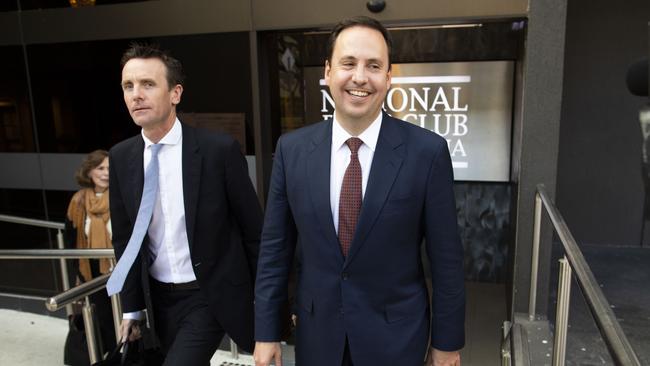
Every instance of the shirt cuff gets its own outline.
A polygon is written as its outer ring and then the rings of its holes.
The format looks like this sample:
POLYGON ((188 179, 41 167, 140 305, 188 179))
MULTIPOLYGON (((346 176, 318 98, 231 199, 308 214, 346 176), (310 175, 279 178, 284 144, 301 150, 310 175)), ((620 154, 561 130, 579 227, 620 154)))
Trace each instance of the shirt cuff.
POLYGON ((129 319, 138 320, 142 320, 144 317, 144 313, 142 309, 141 311, 137 311, 133 312, 123 313, 123 319, 129 319))

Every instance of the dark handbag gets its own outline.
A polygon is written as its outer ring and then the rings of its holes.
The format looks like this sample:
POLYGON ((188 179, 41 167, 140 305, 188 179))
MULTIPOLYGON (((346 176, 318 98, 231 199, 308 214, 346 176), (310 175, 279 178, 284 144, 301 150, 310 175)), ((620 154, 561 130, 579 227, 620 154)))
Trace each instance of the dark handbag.
POLYGON ((69 331, 67 335, 64 347, 64 364, 71 366, 84 366, 89 365, 89 360, 87 348, 86 334, 85 333, 82 318, 80 314, 72 314, 69 319, 69 331))
POLYGON ((120 342, 112 352, 103 360, 93 364, 92 366, 159 366, 164 362, 164 358, 158 349, 145 349, 145 345, 142 339, 131 342, 120 342), (120 352, 123 345, 124 349, 120 352))
POLYGON ((130 360, 134 357, 130 357, 129 349, 133 348, 134 344, 130 342, 120 342, 115 348, 105 359, 91 365, 94 366, 118 366, 135 365, 134 360, 130 360))

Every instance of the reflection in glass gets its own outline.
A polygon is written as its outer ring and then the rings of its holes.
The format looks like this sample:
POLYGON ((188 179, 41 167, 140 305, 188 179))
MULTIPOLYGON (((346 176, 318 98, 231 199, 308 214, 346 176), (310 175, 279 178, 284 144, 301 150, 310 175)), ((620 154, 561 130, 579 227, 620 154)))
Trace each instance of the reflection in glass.
POLYGON ((281 133, 283 133, 299 128, 305 125, 304 115, 303 82, 302 67, 299 38, 299 34, 286 34, 278 37, 277 45, 278 49, 279 67, 278 71, 281 119, 281 133))
POLYGON ((21 46, 1 46, 0 51, 0 67, 3 71, 0 81, 0 152, 34 152, 35 148, 27 84, 23 54, 21 46))

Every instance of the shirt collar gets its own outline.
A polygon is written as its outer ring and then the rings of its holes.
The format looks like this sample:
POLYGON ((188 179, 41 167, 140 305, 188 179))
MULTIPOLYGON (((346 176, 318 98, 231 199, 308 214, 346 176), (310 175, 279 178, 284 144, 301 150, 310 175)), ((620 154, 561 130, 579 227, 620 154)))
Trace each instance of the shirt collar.
MULTIPOLYGON (((363 143, 367 146, 374 152, 377 144, 379 134, 381 127, 383 115, 381 111, 378 116, 360 135, 356 136, 363 141, 363 143)), ((332 133, 332 146, 337 150, 342 147, 349 138, 354 137, 347 132, 339 123, 336 118, 336 112, 334 111, 332 133)))
MULTIPOLYGON (((180 122, 178 118, 176 118, 174 123, 172 127, 162 139, 157 143, 168 145, 175 145, 179 143, 181 139, 182 135, 182 128, 180 122)), ((147 138, 142 129, 141 134, 145 144, 145 149, 154 144, 151 140, 147 138)))

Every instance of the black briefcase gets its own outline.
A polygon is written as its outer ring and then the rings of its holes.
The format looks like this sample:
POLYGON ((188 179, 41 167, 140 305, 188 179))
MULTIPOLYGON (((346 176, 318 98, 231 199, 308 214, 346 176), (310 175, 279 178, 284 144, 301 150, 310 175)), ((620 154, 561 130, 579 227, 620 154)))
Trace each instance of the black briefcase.
POLYGON ((129 358, 129 350, 134 344, 127 342, 120 342, 112 352, 108 354, 106 358, 96 363, 92 364, 92 366, 118 366, 135 365, 129 358))
POLYGON ((158 349, 145 349, 142 340, 138 340, 133 342, 120 342, 112 352, 103 360, 93 364, 92 366, 157 366, 162 365, 164 358, 158 349))

